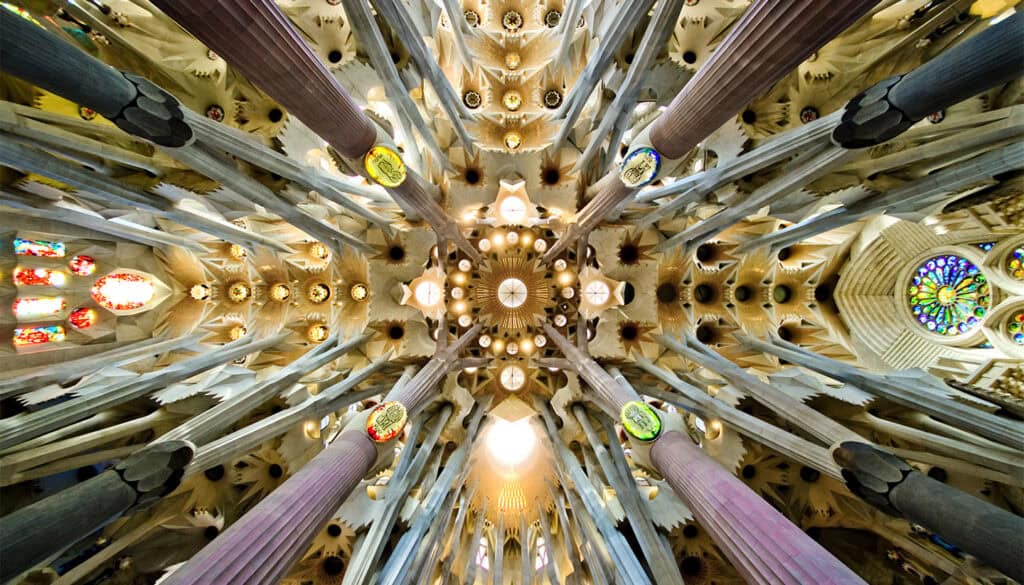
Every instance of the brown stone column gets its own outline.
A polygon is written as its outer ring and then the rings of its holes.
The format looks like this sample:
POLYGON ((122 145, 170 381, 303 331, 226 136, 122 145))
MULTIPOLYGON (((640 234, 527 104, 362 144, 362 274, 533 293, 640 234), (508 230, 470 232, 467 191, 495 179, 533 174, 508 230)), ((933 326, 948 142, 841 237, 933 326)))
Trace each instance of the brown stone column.
MULTIPOLYGON (((293 25, 272 0, 155 0, 154 4, 238 70, 249 80, 280 103, 346 158, 361 159, 377 141, 377 127, 327 69, 293 25)), ((440 236, 451 241, 472 258, 478 259, 479 255, 462 234, 457 224, 428 194, 422 178, 410 168, 403 183, 387 190, 400 205, 417 210, 440 236)))
POLYGON ((154 4, 242 73, 255 85, 270 95, 347 158, 362 157, 376 141, 376 127, 330 73, 287 18, 270 0, 204 0, 200 2, 181 0, 154 0, 154 4))
POLYGON ((763 93, 817 50, 864 15, 876 4, 877 0, 758 0, 751 5, 709 59, 684 87, 654 124, 650 136, 653 147, 665 157, 679 158, 735 115, 749 102, 763 93))
POLYGON ((864 584, 864 581, 796 526, 679 432, 668 431, 656 440, 651 451, 652 462, 694 514, 744 579, 753 585, 815 585, 864 584))

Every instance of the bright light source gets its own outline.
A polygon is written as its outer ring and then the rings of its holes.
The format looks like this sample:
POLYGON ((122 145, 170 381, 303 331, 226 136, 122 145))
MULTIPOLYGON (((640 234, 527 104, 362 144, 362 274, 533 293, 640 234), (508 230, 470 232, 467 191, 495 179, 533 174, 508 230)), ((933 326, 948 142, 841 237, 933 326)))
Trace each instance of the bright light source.
POLYGON ((414 291, 414 297, 419 304, 424 307, 432 307, 439 303, 443 298, 443 292, 438 284, 432 281, 424 280, 417 285, 414 291))
POLYGON ((499 207, 499 214, 506 224, 522 224, 526 216, 526 203, 519 197, 510 196, 503 199, 499 207))
POLYGON ((512 309, 517 308, 525 303, 528 293, 527 287, 523 281, 517 278, 508 278, 499 283, 497 294, 499 302, 506 307, 512 309))
POLYGON ((525 462, 534 450, 536 442, 536 436, 528 418, 514 422, 497 419, 491 426, 487 438, 487 447, 493 457, 500 463, 510 467, 515 467, 525 462))

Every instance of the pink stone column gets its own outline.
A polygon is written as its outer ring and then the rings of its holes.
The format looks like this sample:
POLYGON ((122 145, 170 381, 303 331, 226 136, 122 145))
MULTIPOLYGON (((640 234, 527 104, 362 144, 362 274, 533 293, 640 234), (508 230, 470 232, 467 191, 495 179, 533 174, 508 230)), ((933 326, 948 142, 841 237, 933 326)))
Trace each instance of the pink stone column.
POLYGON ((752 100, 758 97, 817 50, 864 15, 877 4, 876 0, 756 0, 744 13, 709 59, 679 93, 652 127, 650 137, 654 148, 668 158, 679 158, 735 115, 752 100))
POLYGON ((750 584, 781 585, 864 585, 864 581, 760 497, 680 433, 670 430, 657 439, 651 450, 652 462, 694 514, 744 579, 750 584))
POLYGON ((245 75, 247 79, 274 98, 347 158, 362 157, 376 141, 376 127, 330 73, 287 18, 271 0, 154 0, 154 4, 245 75))
POLYGON ((351 493, 374 464, 377 454, 374 444, 364 431, 347 431, 231 526, 167 579, 165 585, 276 585, 292 566, 306 551, 319 530, 351 493))

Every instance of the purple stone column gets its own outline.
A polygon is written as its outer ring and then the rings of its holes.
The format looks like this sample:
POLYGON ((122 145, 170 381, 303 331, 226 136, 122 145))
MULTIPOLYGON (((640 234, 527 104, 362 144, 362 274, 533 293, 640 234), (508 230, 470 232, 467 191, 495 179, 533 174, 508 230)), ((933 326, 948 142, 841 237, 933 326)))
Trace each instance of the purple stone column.
POLYGON ((679 93, 652 127, 650 137, 654 148, 667 158, 679 158, 735 115, 749 102, 763 93, 817 50, 864 15, 877 4, 877 0, 758 0, 751 5, 709 59, 679 93))
POLYGON ((377 454, 375 446, 364 431, 347 431, 208 545, 167 579, 166 585, 276 585, 292 566, 305 553, 316 534, 374 465, 377 454))
POLYGON ((669 431, 656 440, 651 451, 652 462, 694 514, 744 579, 750 584, 791 585, 864 585, 864 581, 734 476, 679 432, 669 431))

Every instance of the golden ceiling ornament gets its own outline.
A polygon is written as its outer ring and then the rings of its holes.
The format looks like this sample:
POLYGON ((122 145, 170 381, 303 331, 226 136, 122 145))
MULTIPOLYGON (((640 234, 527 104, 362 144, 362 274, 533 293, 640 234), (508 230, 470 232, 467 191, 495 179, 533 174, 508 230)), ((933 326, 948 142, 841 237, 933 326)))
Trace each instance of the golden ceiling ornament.
POLYGON ((328 284, 321 282, 316 282, 309 285, 306 291, 306 296, 308 301, 315 304, 320 304, 330 299, 332 295, 332 289, 328 284))
POLYGON ((407 173, 406 166, 397 152, 385 146, 378 145, 371 148, 364 157, 364 167, 371 179, 387 188, 394 188, 400 186, 406 179, 407 173))
POLYGON ((510 150, 517 150, 522 145, 523 139, 522 135, 518 132, 514 131, 508 131, 503 138, 503 142, 506 148, 510 150))
POLYGON ((327 246, 319 242, 314 242, 309 245, 308 251, 311 256, 319 260, 328 260, 331 256, 331 251, 327 246))
POLYGON ((245 336, 248 331, 244 325, 235 325, 229 332, 229 338, 233 341, 240 339, 245 336))
POLYGON ((517 70, 521 66, 522 62, 521 55, 517 52, 510 52, 505 55, 504 60, 505 66, 510 70, 517 70))
POLYGON ((245 282, 236 282, 229 285, 227 293, 230 300, 237 303, 243 302, 250 298, 252 290, 249 284, 245 282))
POLYGON ((369 290, 366 284, 360 283, 356 283, 351 286, 349 292, 351 299, 357 302, 363 302, 367 300, 369 295, 369 290))
POLYGON ((510 90, 504 94, 502 101, 506 109, 513 112, 518 111, 522 104, 522 98, 520 93, 515 90, 510 90))
POLYGON ((330 334, 330 329, 327 325, 320 323, 314 323, 309 326, 306 333, 307 340, 313 343, 320 343, 326 340, 330 334))
POLYGON ((619 340, 625 352, 626 357, 630 355, 634 352, 642 353, 642 344, 647 343, 656 343, 650 335, 651 332, 657 329, 657 325, 639 323, 634 321, 626 321, 619 324, 618 330, 619 340))
POLYGON ((471 294, 471 305, 479 308, 481 316, 485 322, 506 330, 523 329, 537 324, 545 316, 545 309, 553 305, 551 280, 545 278, 546 270, 534 260, 527 260, 525 252, 519 247, 509 248, 511 255, 495 258, 483 266, 471 294))
POLYGON ((245 259, 248 254, 247 250, 243 247, 237 244, 231 244, 229 247, 229 253, 232 258, 239 260, 245 259))
POLYGON ((210 286, 204 283, 198 283, 189 288, 189 296, 194 300, 201 301, 209 300, 212 292, 210 286))
POLYGON ((283 283, 276 283, 271 286, 268 293, 270 299, 276 302, 286 302, 291 296, 291 290, 289 286, 283 283))
POLYGON ((406 407, 399 401, 388 401, 380 404, 372 410, 367 419, 366 426, 367 433, 374 442, 383 443, 390 441, 398 437, 404 428, 408 417, 406 407))

